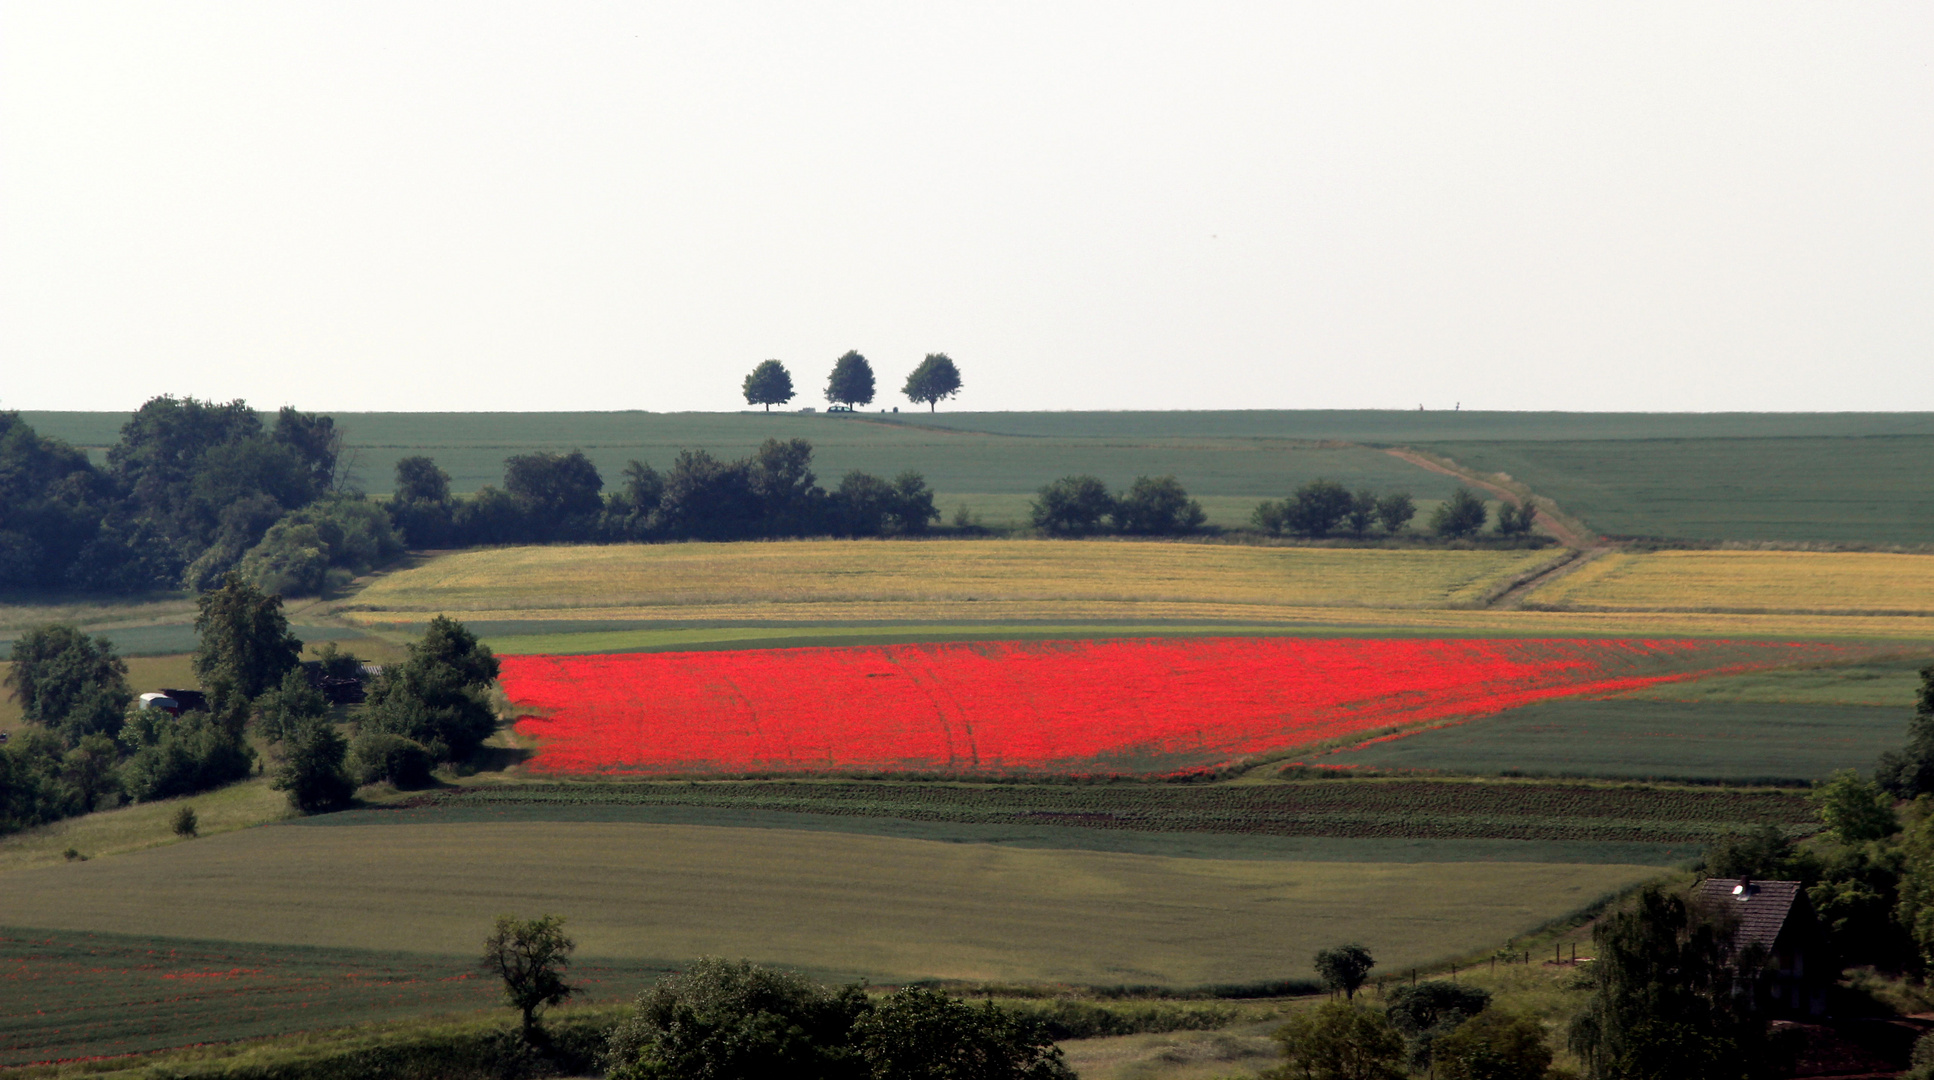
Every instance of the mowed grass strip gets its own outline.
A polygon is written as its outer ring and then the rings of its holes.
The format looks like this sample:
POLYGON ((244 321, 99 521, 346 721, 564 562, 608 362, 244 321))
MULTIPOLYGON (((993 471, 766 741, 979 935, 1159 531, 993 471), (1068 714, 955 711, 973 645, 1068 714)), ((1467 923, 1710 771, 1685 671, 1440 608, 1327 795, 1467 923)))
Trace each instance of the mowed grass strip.
POLYGON ((1208 604, 1251 610, 1285 606, 1441 607, 1476 601, 1493 585, 1556 557, 1545 551, 1434 551, 1271 548, 1208 544, 1020 540, 1016 541, 817 541, 758 543, 523 547, 459 552, 377 579, 351 602, 362 611, 554 610, 637 607, 683 609, 696 618, 711 606, 965 602, 1134 602, 1158 606, 1208 604))
POLYGON ((473 954, 492 919, 503 911, 567 916, 584 958, 651 959, 722 955, 888 981, 921 977, 1085 983, 1204 984, 1307 976, 1313 950, 1344 940, 1362 940, 1389 966, 1422 963, 1499 941, 1657 873, 1644 866, 1519 863, 1323 863, 1197 859, 943 843, 817 832, 639 824, 556 822, 341 828, 268 827, 92 862, 0 875, 0 908, 15 925, 252 942, 473 954))
POLYGON ((1530 601, 1540 606, 1599 611, 1774 612, 1892 615, 1934 615, 1934 556, 1905 554, 1735 551, 1666 551, 1642 554, 1617 553, 1595 560, 1534 593, 1530 601))

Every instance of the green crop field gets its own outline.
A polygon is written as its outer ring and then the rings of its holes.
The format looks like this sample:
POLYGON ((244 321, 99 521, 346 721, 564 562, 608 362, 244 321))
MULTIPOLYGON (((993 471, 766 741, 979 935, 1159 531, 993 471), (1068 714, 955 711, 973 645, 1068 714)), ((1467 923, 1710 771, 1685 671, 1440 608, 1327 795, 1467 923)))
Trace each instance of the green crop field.
POLYGON ((1934 544, 1934 486, 1927 483, 1927 463, 1934 460, 1934 436, 1923 434, 1857 438, 1816 437, 1441 443, 1429 448, 1481 472, 1506 472, 1607 535, 1717 540, 1814 541, 1912 545, 1934 544))
MULTIPOLYGON (((983 784, 888 781, 751 781, 630 783, 522 784, 425 797, 411 810, 328 819, 333 823, 407 824, 434 810, 440 820, 491 820, 510 808, 693 807, 1004 827, 1054 826, 1081 830, 1389 840, 1509 840, 1694 846, 1762 824, 1802 828, 1814 819, 1805 800, 1793 792, 1512 782, 1463 782, 1384 780, 1323 780, 1244 784, 983 784)), ((572 815, 547 814, 547 820, 569 820, 572 815)), ((621 820, 597 813, 596 820, 621 820)))
POLYGON ((1517 770, 1532 775, 1706 779, 1746 782, 1814 781, 1844 767, 1870 771, 1880 753, 1901 746, 1912 707, 1886 708, 1865 706, 1622 699, 1549 701, 1488 717, 1309 759, 1319 764, 1477 773, 1517 770))
MULTIPOLYGON (((15 1001, 32 1001, 32 1008, 0 1009, 0 1066, 127 1054, 199 1043, 257 1038, 379 1020, 456 1013, 501 1012, 500 988, 486 979, 469 957, 148 937, 115 934, 0 928, 0 978, 15 1001)), ((572 975, 594 997, 620 1000, 653 981, 665 968, 636 963, 591 961, 573 966, 572 975)))
POLYGON ((1389 965, 1416 963, 1497 942, 1656 873, 1652 867, 1610 864, 1338 862, 1208 859, 946 843, 824 832, 596 822, 508 822, 390 826, 380 829, 265 826, 105 859, 0 874, 0 908, 15 925, 256 943, 426 951, 467 957, 498 913, 554 911, 569 918, 583 957, 652 962, 721 954, 888 981, 914 976, 1010 981, 1197 984, 1305 977, 1313 950, 1338 940, 1362 939, 1389 965), (1424 892, 1433 898, 1428 906, 1388 902, 1424 892))

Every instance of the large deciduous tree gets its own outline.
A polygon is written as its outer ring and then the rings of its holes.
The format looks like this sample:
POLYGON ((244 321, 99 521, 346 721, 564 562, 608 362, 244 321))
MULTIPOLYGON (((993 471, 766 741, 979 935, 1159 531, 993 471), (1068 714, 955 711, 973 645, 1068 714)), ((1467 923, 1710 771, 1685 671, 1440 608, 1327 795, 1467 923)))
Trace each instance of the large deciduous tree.
POLYGON ((496 718, 488 700, 489 687, 499 674, 499 663, 487 645, 482 644, 461 623, 442 615, 433 618, 420 641, 410 645, 408 661, 386 667, 370 687, 362 722, 363 731, 397 735, 423 745, 439 760, 460 761, 470 757, 496 729, 496 718))
POLYGON ((870 404, 875 398, 875 378, 873 370, 864 356, 856 351, 848 351, 837 360, 829 376, 824 398, 830 403, 841 404, 851 407, 870 404))
POLYGON ((52 730, 71 749, 91 734, 116 735, 132 696, 126 679, 127 667, 106 638, 92 637, 69 624, 51 624, 27 630, 13 644, 5 683, 21 706, 24 719, 52 730))
POLYGON ((281 597, 266 594, 232 570, 224 577, 221 587, 201 596, 195 628, 201 640, 192 665, 201 684, 208 693, 214 719, 230 732, 239 736, 254 701, 266 691, 279 685, 286 674, 298 666, 301 642, 290 632, 281 597))
POLYGON ((911 401, 929 403, 931 413, 939 400, 949 399, 959 392, 963 384, 956 363, 943 352, 927 355, 907 378, 902 393, 911 401))
POLYGON ((1909 722, 1906 744, 1900 751, 1888 751, 1881 756, 1875 771, 1875 779, 1884 788, 1897 797, 1911 799, 1923 794, 1934 794, 1934 664, 1919 670, 1922 680, 1913 715, 1909 722))
POLYGON ((785 404, 795 396, 791 376, 782 363, 775 359, 768 359, 760 363, 744 380, 742 389, 747 404, 762 404, 768 412, 773 404, 785 404))

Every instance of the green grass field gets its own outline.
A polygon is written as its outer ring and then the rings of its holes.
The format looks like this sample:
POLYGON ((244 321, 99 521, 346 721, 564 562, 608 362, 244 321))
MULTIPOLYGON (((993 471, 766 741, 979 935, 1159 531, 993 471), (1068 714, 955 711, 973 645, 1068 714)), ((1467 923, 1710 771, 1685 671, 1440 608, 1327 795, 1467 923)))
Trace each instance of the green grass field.
POLYGON ((1910 707, 1624 699, 1550 701, 1471 721, 1309 759, 1316 764, 1491 774, 1515 769, 1531 775, 1703 779, 1743 782, 1818 781, 1841 767, 1870 771, 1880 753, 1903 744, 1910 707))
POLYGON ((570 918, 583 957, 652 962, 721 954, 888 981, 918 976, 1020 982, 1203 984, 1307 976, 1313 950, 1338 940, 1363 939, 1391 964, 1419 963, 1499 941, 1657 872, 1650 867, 1609 864, 1334 862, 1202 859, 934 842, 819 832, 617 823, 511 822, 350 828, 261 827, 106 859, 0 874, 0 907, 17 926, 254 943, 423 951, 468 957, 497 913, 553 911, 570 918), (1426 892, 1430 905, 1390 904, 1388 898, 1426 892))

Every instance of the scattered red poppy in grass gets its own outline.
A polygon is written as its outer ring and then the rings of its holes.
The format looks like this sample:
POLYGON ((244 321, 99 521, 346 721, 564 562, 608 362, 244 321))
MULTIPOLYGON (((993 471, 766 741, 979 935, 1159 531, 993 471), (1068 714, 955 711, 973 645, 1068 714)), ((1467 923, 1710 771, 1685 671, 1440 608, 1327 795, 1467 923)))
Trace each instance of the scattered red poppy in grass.
POLYGON ((520 719, 517 730, 541 743, 533 770, 553 774, 641 774, 859 770, 1090 773, 1171 771, 1439 718, 1486 714, 1554 697, 1609 693, 1697 675, 1831 659, 1845 651, 1830 645, 1696 641, 1203 638, 1197 639, 907 645, 581 656, 504 656, 501 683, 514 704, 539 714, 520 719))

